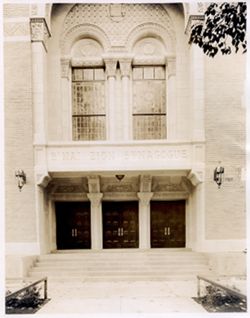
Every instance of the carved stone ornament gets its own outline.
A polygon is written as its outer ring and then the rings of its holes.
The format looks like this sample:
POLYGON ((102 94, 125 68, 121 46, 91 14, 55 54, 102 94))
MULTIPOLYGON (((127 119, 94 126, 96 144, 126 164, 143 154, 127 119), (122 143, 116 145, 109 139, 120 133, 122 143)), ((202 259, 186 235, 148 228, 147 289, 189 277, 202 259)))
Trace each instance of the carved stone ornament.
POLYGON ((145 206, 148 206, 150 203, 150 201, 154 193, 152 192, 138 192, 137 195, 141 204, 145 206))
POLYGON ((51 35, 49 30, 45 19, 43 18, 32 18, 30 19, 31 35, 31 42, 42 42, 46 51, 47 51, 47 43, 48 39, 51 35))
POLYGON ((187 24, 185 30, 185 35, 186 33, 189 38, 190 36, 192 27, 195 25, 202 24, 204 20, 204 15, 202 14, 198 15, 190 15, 188 18, 187 24))
POLYGON ((119 22, 122 21, 126 14, 126 6, 123 4, 109 4, 109 16, 111 20, 115 22, 119 22))
POLYGON ((96 207, 100 206, 103 195, 102 193, 88 193, 87 196, 88 197, 90 201, 92 206, 96 207))
POLYGON ((106 68, 106 72, 108 77, 114 77, 116 76, 117 60, 118 59, 110 58, 105 58, 104 60, 106 68))
POLYGON ((132 59, 130 58, 131 59, 127 59, 123 58, 125 59, 119 59, 120 68, 121 72, 121 76, 125 76, 129 77, 131 73, 131 65, 132 59))
POLYGON ((143 192, 149 192, 151 191, 152 177, 151 175, 141 175, 140 178, 140 191, 143 192))
POLYGON ((42 187, 45 188, 46 188, 49 183, 52 179, 50 175, 48 174, 37 174, 37 185, 42 187))
POLYGON ((195 171, 191 170, 187 177, 189 179, 193 186, 197 186, 199 184, 203 181, 203 175, 202 171, 195 171))
POLYGON ((88 180, 89 193, 100 193, 100 180, 99 176, 90 176, 87 178, 88 180))

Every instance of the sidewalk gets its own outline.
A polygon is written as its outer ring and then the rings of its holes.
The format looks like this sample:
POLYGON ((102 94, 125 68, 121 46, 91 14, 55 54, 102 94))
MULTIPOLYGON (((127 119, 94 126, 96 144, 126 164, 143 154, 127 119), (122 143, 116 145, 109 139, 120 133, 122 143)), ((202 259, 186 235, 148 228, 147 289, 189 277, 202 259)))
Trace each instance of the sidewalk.
POLYGON ((38 311, 38 314, 79 314, 88 316, 88 314, 117 314, 150 314, 154 314, 175 313, 202 313, 207 312, 190 297, 196 296, 196 282, 192 281, 167 281, 163 282, 149 281, 147 282, 87 282, 71 284, 54 283, 49 286, 49 298, 52 298, 42 309, 38 311))

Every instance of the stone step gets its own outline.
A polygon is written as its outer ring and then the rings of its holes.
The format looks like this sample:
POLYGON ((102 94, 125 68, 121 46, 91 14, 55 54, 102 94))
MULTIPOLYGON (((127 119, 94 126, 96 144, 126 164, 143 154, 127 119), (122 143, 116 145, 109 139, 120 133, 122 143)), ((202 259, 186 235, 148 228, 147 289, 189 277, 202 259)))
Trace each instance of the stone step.
POLYGON ((49 266, 41 266, 41 264, 37 264, 32 270, 33 271, 69 271, 69 272, 73 270, 82 272, 83 271, 107 271, 105 272, 114 271, 128 270, 131 271, 147 271, 152 270, 156 271, 164 269, 166 270, 177 271, 183 271, 183 270, 191 268, 193 270, 198 270, 207 268, 207 266, 202 264, 193 264, 192 266, 180 264, 182 265, 177 267, 175 265, 169 264, 166 266, 162 265, 154 266, 145 266, 147 265, 143 264, 140 266, 134 266, 136 265, 132 264, 129 266, 122 264, 115 266, 96 266, 96 264, 93 264, 93 266, 81 266, 78 264, 73 265, 68 267, 68 266, 63 265, 59 266, 54 264, 49 264, 49 266))

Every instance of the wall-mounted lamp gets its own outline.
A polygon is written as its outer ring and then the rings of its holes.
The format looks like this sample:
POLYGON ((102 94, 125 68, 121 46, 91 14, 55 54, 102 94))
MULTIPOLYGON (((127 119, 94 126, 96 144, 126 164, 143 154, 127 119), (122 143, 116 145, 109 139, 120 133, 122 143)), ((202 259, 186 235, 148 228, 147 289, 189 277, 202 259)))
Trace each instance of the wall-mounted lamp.
POLYGON ((219 166, 216 167, 214 171, 214 181, 217 183, 218 187, 219 189, 221 185, 223 180, 224 172, 224 167, 223 167, 219 165, 219 166))
POLYGON ((116 178, 120 181, 126 176, 124 175, 118 174, 120 175, 115 175, 116 178))
POLYGON ((26 175, 23 170, 19 169, 15 171, 15 176, 17 180, 18 184, 19 191, 21 191, 23 186, 24 186, 25 183, 26 185, 26 175))

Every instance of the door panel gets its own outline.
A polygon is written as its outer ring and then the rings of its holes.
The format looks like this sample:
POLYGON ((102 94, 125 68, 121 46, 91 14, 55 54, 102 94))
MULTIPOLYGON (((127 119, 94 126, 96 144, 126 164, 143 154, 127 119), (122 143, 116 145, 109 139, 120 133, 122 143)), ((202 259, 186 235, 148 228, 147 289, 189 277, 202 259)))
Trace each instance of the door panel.
POLYGON ((151 201, 151 247, 185 247, 185 201, 151 201))
POLYGON ((139 246, 138 220, 138 202, 103 202, 103 248, 135 248, 139 246))
POLYGON ((91 248, 90 222, 90 206, 89 202, 56 202, 56 211, 57 233, 57 249, 87 249, 91 248))

